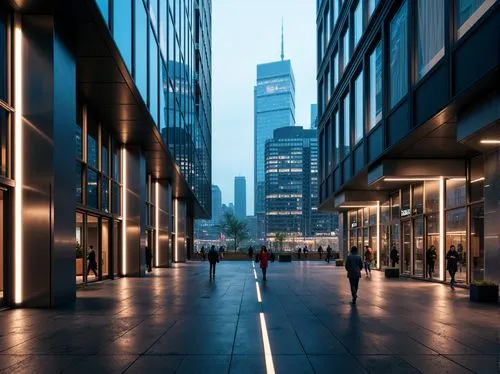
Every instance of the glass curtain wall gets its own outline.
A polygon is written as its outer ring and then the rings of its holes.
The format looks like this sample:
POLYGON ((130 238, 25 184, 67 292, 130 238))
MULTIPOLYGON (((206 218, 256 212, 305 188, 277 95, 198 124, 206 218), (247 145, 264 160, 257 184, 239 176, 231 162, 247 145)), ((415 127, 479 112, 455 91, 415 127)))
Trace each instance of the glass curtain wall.
MULTIPOLYGON (((77 112, 77 122, 75 126, 76 165, 75 176, 75 195, 77 204, 75 242, 76 248, 76 277, 77 283, 98 280, 118 272, 114 265, 111 270, 112 261, 110 248, 116 247, 115 234, 110 233, 111 225, 116 226, 121 218, 121 162, 119 145, 113 138, 102 124, 97 121, 84 105, 78 105, 77 112)), ((120 256, 118 249, 115 257, 120 256)))
POLYGON ((418 66, 417 70, 418 74, 418 79, 422 78, 444 55, 445 23, 445 0, 418 0, 417 5, 418 54, 418 66))
POLYGON ((389 84, 390 100, 390 108, 392 108, 407 94, 408 88, 408 16, 407 18, 408 10, 407 2, 405 1, 390 23, 390 48, 389 55, 390 59, 389 64, 390 80, 389 84))

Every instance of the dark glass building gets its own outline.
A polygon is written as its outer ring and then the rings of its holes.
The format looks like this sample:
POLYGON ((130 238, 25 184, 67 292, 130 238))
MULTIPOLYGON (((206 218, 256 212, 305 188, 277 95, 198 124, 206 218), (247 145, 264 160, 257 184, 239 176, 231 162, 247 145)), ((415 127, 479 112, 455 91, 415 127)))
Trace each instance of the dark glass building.
POLYGON ((268 239, 272 239, 279 233, 285 234, 290 237, 309 237, 318 234, 330 234, 334 231, 335 219, 333 214, 318 213, 318 142, 315 130, 307 130, 297 126, 288 126, 274 130, 273 138, 266 141, 265 156, 265 217, 266 235, 268 239))
POLYGON ((152 249, 154 266, 163 267, 189 258, 192 249, 194 217, 210 217, 211 154, 211 0, 142 0, 20 1, 3 1, 0 10, 0 301, 8 305, 46 307, 74 300, 76 284, 120 276, 141 276, 145 274, 145 248, 152 249))
POLYGON ((195 222, 195 234, 194 232, 195 241, 202 240, 200 241, 211 240, 218 240, 220 236, 220 230, 219 226, 222 215, 222 199, 221 192, 220 188, 216 185, 212 185, 211 191, 212 195, 212 200, 211 207, 212 205, 211 218, 209 219, 196 219, 195 222))
POLYGON ((341 246, 345 253, 350 246, 371 246, 375 252, 376 266, 382 268, 389 265, 389 251, 394 246, 399 253, 399 271, 411 277, 450 281, 446 270, 446 253, 453 244, 459 255, 457 281, 465 285, 474 280, 500 281, 499 223, 500 169, 500 95, 498 91, 500 79, 500 2, 493 0, 394 0, 388 1, 366 0, 318 0, 317 22, 320 165, 320 210, 340 212, 341 246))

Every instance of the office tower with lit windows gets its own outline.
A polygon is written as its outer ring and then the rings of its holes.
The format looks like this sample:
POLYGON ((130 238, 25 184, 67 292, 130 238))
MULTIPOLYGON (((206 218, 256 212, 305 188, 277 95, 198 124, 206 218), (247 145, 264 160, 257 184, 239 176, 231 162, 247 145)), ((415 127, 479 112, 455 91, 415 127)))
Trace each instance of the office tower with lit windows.
POLYGON ((76 284, 124 276, 143 276, 145 272, 145 247, 153 251, 154 267, 166 267, 189 258, 193 247, 194 217, 210 218, 211 209, 211 0, 181 0, 177 1, 141 0, 22 1, 6 0, 0 7, 0 249, 0 306, 50 307, 76 299, 76 284), (89 274, 87 257, 94 250, 98 270, 89 274))
POLYGON ((476 280, 500 281, 498 241, 500 213, 499 205, 500 151, 500 95, 498 90, 500 79, 500 32, 500 2, 489 0, 417 0, 363 1, 317 0, 317 40, 320 165, 320 210, 339 212, 341 248, 371 246, 377 268, 382 269, 390 264, 390 251, 394 246, 399 254, 399 270, 404 276, 448 282, 450 278, 446 272, 446 252, 453 244, 459 255, 459 271, 456 276, 457 283, 466 285, 476 280), (437 249, 435 263, 429 262, 426 253, 433 248, 437 249))

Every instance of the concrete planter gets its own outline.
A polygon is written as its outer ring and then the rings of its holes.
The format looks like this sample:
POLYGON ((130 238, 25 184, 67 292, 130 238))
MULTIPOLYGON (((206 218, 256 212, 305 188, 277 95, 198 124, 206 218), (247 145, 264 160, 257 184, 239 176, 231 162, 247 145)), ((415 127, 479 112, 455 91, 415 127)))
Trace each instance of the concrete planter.
POLYGON ((498 285, 478 285, 470 284, 470 301, 476 302, 497 303, 498 301, 498 294, 499 290, 498 285))
POLYGON ((384 273, 386 278, 399 278, 400 274, 399 272, 399 268, 385 268, 384 273))
POLYGON ((344 261, 342 259, 339 259, 335 260, 335 265, 341 267, 339 266, 344 266, 344 261))
POLYGON ((292 260, 292 255, 290 254, 280 254, 278 258, 278 261, 281 262, 291 262, 292 260))

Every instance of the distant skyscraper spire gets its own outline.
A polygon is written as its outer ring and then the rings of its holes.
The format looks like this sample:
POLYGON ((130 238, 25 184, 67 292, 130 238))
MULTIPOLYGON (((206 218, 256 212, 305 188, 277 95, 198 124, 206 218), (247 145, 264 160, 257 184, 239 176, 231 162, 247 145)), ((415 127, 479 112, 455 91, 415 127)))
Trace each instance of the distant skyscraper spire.
POLYGON ((283 19, 282 17, 281 34, 281 59, 283 62, 284 58, 284 38, 283 23, 283 19))

